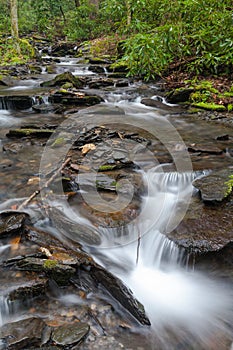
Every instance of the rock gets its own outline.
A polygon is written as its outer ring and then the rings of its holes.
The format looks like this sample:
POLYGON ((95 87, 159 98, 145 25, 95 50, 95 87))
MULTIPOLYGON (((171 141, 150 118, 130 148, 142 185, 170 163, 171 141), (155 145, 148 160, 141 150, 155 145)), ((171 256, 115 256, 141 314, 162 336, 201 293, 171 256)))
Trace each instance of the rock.
POLYGON ((68 55, 72 55, 72 57, 75 53, 76 44, 74 43, 69 42, 65 41, 66 42, 60 42, 53 45, 52 44, 51 51, 52 55, 62 57, 64 57, 68 55))
POLYGON ((115 81, 113 79, 105 78, 106 79, 102 78, 104 79, 100 79, 92 80, 89 84, 89 88, 94 89, 98 89, 111 86, 114 86, 115 81))
POLYGON ((40 113, 48 113, 50 112, 59 113, 63 111, 63 107, 62 105, 52 104, 48 104, 42 103, 44 104, 40 104, 32 106, 32 109, 37 112, 40 113))
POLYGON ((112 62, 108 59, 102 58, 95 57, 97 58, 91 58, 89 59, 89 63, 94 65, 101 64, 109 64, 112 62))
POLYGON ((31 348, 32 346, 36 347, 41 345, 42 334, 44 329, 45 329, 46 325, 42 319, 34 317, 25 319, 14 322, 8 323, 0 328, 0 333, 1 339, 6 346, 7 350, 17 350, 31 348))
POLYGON ((59 91, 49 96, 49 102, 54 103, 58 103, 66 105, 85 106, 91 106, 103 102, 103 100, 100 96, 94 95, 81 94, 77 94, 70 92, 63 92, 59 91))
MULTIPOLYGON (((80 350, 124 350, 125 348, 123 345, 112 336, 103 336, 101 337, 96 337, 98 338, 93 340, 91 339, 87 339, 84 343, 80 345, 80 350)), ((131 349, 126 348, 129 350, 131 349)))
POLYGON ((134 316, 137 321, 144 325, 150 325, 150 322, 145 312, 143 305, 135 299, 131 291, 124 285, 122 281, 100 266, 96 265, 91 267, 90 272, 91 276, 95 279, 97 283, 99 283, 119 302, 130 314, 134 316))
POLYGON ((189 252, 201 254, 219 251, 233 241, 233 201, 224 202, 219 205, 206 205, 200 202, 200 198, 194 197, 185 216, 180 224, 167 236, 179 246, 185 248, 189 252))
POLYGON ((33 98, 29 96, 19 96, 13 95, 15 96, 0 96, 0 109, 7 110, 24 110, 28 109, 32 107, 34 103, 33 98))
POLYGON ((106 72, 104 67, 99 65, 90 65, 88 68, 88 70, 94 72, 94 73, 103 74, 106 72))
POLYGON ((8 299, 11 301, 16 301, 20 300, 22 302, 27 302, 31 299, 38 296, 45 295, 48 285, 48 281, 47 279, 39 278, 39 279, 23 282, 21 278, 22 284, 19 286, 16 285, 14 288, 16 289, 10 291, 8 295, 8 299))
POLYGON ((88 324, 79 322, 74 322, 74 323, 63 325, 56 328, 54 330, 51 337, 52 341, 57 345, 63 346, 66 347, 64 348, 73 346, 79 343, 83 340, 84 340, 88 333, 90 328, 88 324))
POLYGON ((18 138, 29 137, 44 138, 48 138, 52 135, 53 131, 54 130, 48 129, 43 129, 23 128, 21 129, 12 129, 5 135, 9 138, 18 138))
POLYGON ((172 103, 179 103, 188 101, 191 94, 192 92, 193 94, 194 90, 193 88, 185 88, 181 87, 183 88, 178 88, 169 92, 166 94, 166 98, 167 102, 172 103))
POLYGON ((184 112, 184 107, 183 110, 181 106, 171 106, 167 104, 164 103, 158 99, 147 98, 143 98, 141 101, 141 103, 147 106, 148 106, 164 110, 169 112, 173 114, 175 113, 179 113, 184 112))
POLYGON ((222 150, 218 147, 211 143, 209 144, 204 143, 206 144, 192 144, 188 146, 188 151, 194 153, 194 152, 198 152, 212 154, 216 155, 224 153, 223 152, 223 150, 222 150))
POLYGON ((228 141, 229 139, 229 135, 227 134, 221 134, 223 135, 218 135, 216 138, 216 140, 221 141, 228 141))
POLYGON ((194 181, 193 183, 194 187, 195 187, 200 191, 202 200, 206 202, 220 202, 222 201, 231 193, 233 184, 233 178, 231 182, 231 176, 233 176, 233 169, 229 168, 227 169, 219 170, 211 172, 210 174, 194 181))
POLYGON ((68 284, 71 277, 75 274, 76 270, 76 269, 68 265, 64 264, 62 264, 56 260, 48 259, 43 259, 32 257, 26 257, 17 262, 17 267, 21 270, 40 272, 44 272, 48 277, 56 281, 58 285, 59 285, 63 286, 68 284))
POLYGON ((72 84, 75 88, 79 88, 83 87, 83 81, 80 79, 74 76, 72 73, 68 72, 64 72, 64 73, 58 75, 53 79, 52 80, 41 83, 41 86, 46 87, 50 87, 61 86, 68 82, 72 84))
POLYGON ((0 238, 13 235, 14 234, 23 234, 23 233, 25 229, 25 225, 29 220, 29 215, 25 213, 22 213, 14 211, 6 211, 0 213, 0 238))
POLYGON ((98 173, 95 180, 93 178, 92 174, 87 174, 83 173, 85 174, 79 174, 75 181, 79 184, 81 184, 83 190, 94 190, 96 187, 98 190, 111 191, 116 191, 116 183, 115 179, 104 174, 102 174, 98 173))
POLYGON ((9 142, 11 143, 4 144, 3 149, 4 151, 9 152, 16 154, 23 148, 23 144, 18 142, 9 142))

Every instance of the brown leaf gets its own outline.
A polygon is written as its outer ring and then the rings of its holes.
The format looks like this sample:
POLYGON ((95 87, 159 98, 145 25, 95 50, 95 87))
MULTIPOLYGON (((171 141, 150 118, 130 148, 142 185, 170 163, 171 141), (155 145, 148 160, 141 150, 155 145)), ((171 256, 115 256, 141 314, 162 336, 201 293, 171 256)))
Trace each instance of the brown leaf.
POLYGON ((82 149, 82 155, 84 155, 88 153, 89 151, 97 149, 96 148, 96 147, 95 145, 90 143, 91 144, 87 144, 81 147, 82 149))

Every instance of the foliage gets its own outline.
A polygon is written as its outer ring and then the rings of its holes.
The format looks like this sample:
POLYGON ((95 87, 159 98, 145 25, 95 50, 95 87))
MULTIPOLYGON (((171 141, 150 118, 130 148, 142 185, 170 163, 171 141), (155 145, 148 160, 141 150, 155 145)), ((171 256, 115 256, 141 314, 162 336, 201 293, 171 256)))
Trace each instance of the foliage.
POLYGON ((20 47, 21 54, 19 55, 15 46, 15 42, 12 38, 8 38, 6 39, 1 39, 0 42, 0 55, 2 59, 1 62, 3 64, 16 64, 23 63, 30 59, 35 57, 35 51, 34 49, 29 42, 25 39, 19 39, 18 43, 20 47))
POLYGON ((225 193, 225 197, 229 196, 231 193, 233 189, 233 175, 231 175, 230 174, 229 179, 226 183, 225 181, 225 185, 227 186, 225 193))
MULTIPOLYGON (((182 70, 196 74, 214 74, 231 73, 233 64, 233 35, 232 0, 125 0, 81 0, 77 1, 57 0, 18 0, 19 6, 19 34, 30 34, 35 31, 51 39, 60 37, 75 41, 82 41, 117 34, 125 39, 124 52, 122 62, 128 66, 130 75, 138 75, 145 79, 149 79, 166 74, 174 62, 179 69, 179 62, 182 70)), ((0 30, 6 37, 10 35, 10 18, 9 3, 5 0, 0 0, 0 30)))

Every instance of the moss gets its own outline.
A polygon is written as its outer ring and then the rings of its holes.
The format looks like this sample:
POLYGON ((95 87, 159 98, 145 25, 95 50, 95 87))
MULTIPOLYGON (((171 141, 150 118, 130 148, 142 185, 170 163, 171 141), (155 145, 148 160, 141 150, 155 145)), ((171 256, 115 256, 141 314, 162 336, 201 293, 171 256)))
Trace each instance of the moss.
POLYGON ((65 138, 64 137, 60 137, 56 139, 51 146, 52 147, 57 147, 63 145, 65 142, 65 138))
POLYGON ((208 91, 212 93, 217 94, 219 93, 217 89, 214 88, 212 82, 207 80, 201 80, 203 81, 198 82, 200 83, 194 84, 195 90, 200 91, 208 91))
POLYGON ((228 91, 230 92, 225 92, 224 95, 224 97, 233 97, 233 91, 228 91))
POLYGON ((99 171, 106 171, 113 170, 115 167, 115 165, 103 165, 99 167, 99 171))
POLYGON ((217 111, 221 112, 222 111, 226 111, 226 107, 223 105, 216 104, 214 103, 202 102, 199 102, 191 104, 195 107, 196 107, 208 110, 217 111))
POLYGON ((233 104, 228 104, 227 108, 228 112, 232 112, 233 110, 233 104))
POLYGON ((48 259, 44 262, 43 267, 43 268, 47 269, 51 269, 55 268, 58 264, 58 261, 56 260, 52 260, 48 259))
POLYGON ((225 181, 226 188, 225 192, 224 197, 226 197, 230 195, 233 189, 233 175, 231 175, 230 174, 229 179, 226 183, 225 181))

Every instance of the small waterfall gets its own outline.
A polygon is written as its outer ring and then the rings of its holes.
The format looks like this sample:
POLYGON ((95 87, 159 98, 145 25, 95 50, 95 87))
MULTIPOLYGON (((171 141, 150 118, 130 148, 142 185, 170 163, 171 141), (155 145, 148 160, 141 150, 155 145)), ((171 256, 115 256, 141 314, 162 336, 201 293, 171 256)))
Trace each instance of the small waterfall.
POLYGON ((126 227, 109 229, 105 228, 101 230, 102 246, 95 248, 94 255, 98 261, 124 281, 133 292, 137 299, 141 301, 150 319, 156 335, 161 343, 162 349, 172 349, 171 334, 175 334, 177 339, 185 340, 189 344, 195 343, 197 348, 209 349, 212 334, 216 332, 230 334, 229 325, 232 320, 232 310, 230 306, 232 301, 232 292, 226 287, 194 271, 187 270, 184 254, 174 243, 167 239, 165 234, 173 229, 182 218, 188 205, 187 200, 192 190, 192 182, 194 178, 201 175, 200 173, 162 173, 153 168, 143 175, 148 184, 148 194, 143 199, 143 208, 139 218, 126 227))
POLYGON ((33 104, 33 99, 29 96, 0 96, 0 110, 25 110, 31 108, 33 104))
POLYGON ((11 303, 6 296, 2 295, 0 295, 0 326, 2 326, 7 320, 10 314, 10 309, 11 309, 10 305, 11 303))

